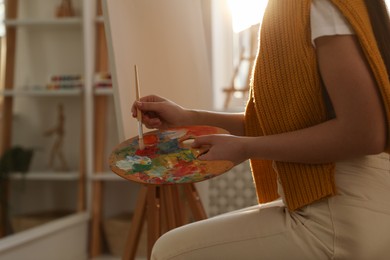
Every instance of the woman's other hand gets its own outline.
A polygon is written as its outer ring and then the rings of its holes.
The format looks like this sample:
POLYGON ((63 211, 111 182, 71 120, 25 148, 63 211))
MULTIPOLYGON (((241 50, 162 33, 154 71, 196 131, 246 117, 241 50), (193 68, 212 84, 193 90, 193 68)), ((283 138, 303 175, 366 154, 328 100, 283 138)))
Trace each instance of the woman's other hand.
POLYGON ((248 159, 246 149, 245 140, 249 138, 245 137, 241 137, 232 135, 224 134, 217 134, 215 135, 207 135, 196 137, 192 145, 192 148, 197 148, 208 147, 207 152, 202 154, 198 158, 201 160, 225 160, 233 162, 234 165, 237 165, 248 159))

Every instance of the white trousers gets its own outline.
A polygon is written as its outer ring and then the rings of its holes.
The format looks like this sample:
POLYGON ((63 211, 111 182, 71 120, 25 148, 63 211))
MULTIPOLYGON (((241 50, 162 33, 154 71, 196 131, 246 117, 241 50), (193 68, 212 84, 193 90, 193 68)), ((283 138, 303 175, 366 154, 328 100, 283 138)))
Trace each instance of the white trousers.
MULTIPOLYGON (((338 190, 338 195, 314 203, 294 212, 289 212, 284 205, 283 200, 239 210, 187 225, 173 230, 163 235, 155 244, 152 254, 152 259, 157 260, 190 260, 194 259, 205 260, 211 259, 222 260, 260 259, 279 260, 287 259, 292 260, 318 260, 327 259, 366 260, 384 260, 390 259, 390 163, 388 154, 373 155, 336 164, 336 183, 338 190)), ((283 199, 282 189, 279 190, 283 199)))

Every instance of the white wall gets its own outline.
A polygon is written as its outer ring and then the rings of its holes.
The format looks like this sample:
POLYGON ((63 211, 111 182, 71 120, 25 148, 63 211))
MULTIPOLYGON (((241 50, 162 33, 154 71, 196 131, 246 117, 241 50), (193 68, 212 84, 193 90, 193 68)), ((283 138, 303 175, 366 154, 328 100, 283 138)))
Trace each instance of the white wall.
POLYGON ((223 107, 225 96, 223 92, 223 88, 229 87, 231 83, 231 78, 234 70, 233 61, 233 36, 231 18, 231 14, 226 0, 212 0, 212 21, 211 25, 212 31, 212 79, 214 102, 214 108, 220 111, 223 107))

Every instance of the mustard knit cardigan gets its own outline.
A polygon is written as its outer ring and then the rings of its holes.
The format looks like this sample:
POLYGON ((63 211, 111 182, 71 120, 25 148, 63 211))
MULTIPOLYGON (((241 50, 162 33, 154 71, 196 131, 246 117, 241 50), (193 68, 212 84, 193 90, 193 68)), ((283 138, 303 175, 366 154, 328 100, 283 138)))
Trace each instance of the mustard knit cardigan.
MULTIPOLYGON (((311 0, 270 0, 262 24, 260 42, 260 48, 254 68, 250 95, 245 114, 245 127, 247 136, 256 136, 271 135, 305 128, 318 124, 327 120, 327 113, 322 93, 320 77, 317 67, 315 51, 311 43, 310 26, 310 10, 311 0)), ((275 162, 280 181, 283 187, 286 203, 290 211, 294 210, 318 200, 336 194, 335 179, 334 181, 335 164, 306 164, 283 162, 275 162)), ((367 59, 373 72, 382 96, 387 116, 387 126, 389 129, 390 93, 389 78, 384 63, 378 50, 366 8, 363 0, 331 0, 347 19, 355 31, 367 59)), ((277 175, 270 161, 252 159, 251 165, 259 202, 262 203, 271 201, 279 197, 277 190, 277 175)))

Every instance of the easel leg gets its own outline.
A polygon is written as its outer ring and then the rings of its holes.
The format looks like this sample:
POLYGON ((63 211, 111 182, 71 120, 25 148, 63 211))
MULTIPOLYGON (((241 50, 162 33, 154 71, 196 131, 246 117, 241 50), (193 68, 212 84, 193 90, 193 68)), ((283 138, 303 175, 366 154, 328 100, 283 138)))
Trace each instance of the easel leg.
POLYGON ((146 200, 148 189, 149 188, 143 185, 140 189, 138 196, 133 218, 131 222, 131 227, 129 231, 128 237, 123 257, 122 260, 134 260, 136 252, 140 236, 144 222, 144 219, 147 201, 146 200))
POLYGON ((163 202, 162 204, 164 213, 163 218, 165 217, 165 222, 167 226, 167 230, 165 231, 168 231, 178 226, 176 224, 175 214, 175 210, 174 212, 175 205, 173 200, 173 196, 174 196, 172 192, 173 191, 173 187, 169 185, 161 187, 163 202))
POLYGON ((185 210, 185 204, 181 198, 179 190, 180 186, 181 185, 176 185, 172 186, 172 199, 174 207, 175 221, 175 227, 178 227, 183 225, 187 223, 186 219, 185 210))
POLYGON ((160 215, 161 207, 160 203, 161 191, 161 187, 157 185, 150 185, 147 189, 147 214, 148 236, 148 259, 150 259, 152 248, 154 244, 161 234, 161 228, 160 221, 161 217, 160 215))
POLYGON ((187 197, 191 210, 196 221, 197 220, 202 220, 207 218, 207 216, 202 203, 200 199, 200 197, 196 188, 195 184, 190 183, 192 184, 186 184, 184 188, 185 193, 187 197))
MULTIPOLYGON (((162 233, 162 217, 166 218, 166 223, 168 230, 174 228, 181 226, 185 224, 183 208, 184 207, 180 198, 179 189, 179 185, 170 186, 148 185, 143 185, 138 195, 137 202, 123 257, 123 260, 134 260, 140 236, 145 219, 145 215, 146 213, 148 238, 147 242, 148 252, 148 259, 150 259, 153 246, 162 233)), ((182 186, 195 220, 201 220, 207 218, 204 208, 196 188, 194 184, 186 184, 182 186)))

